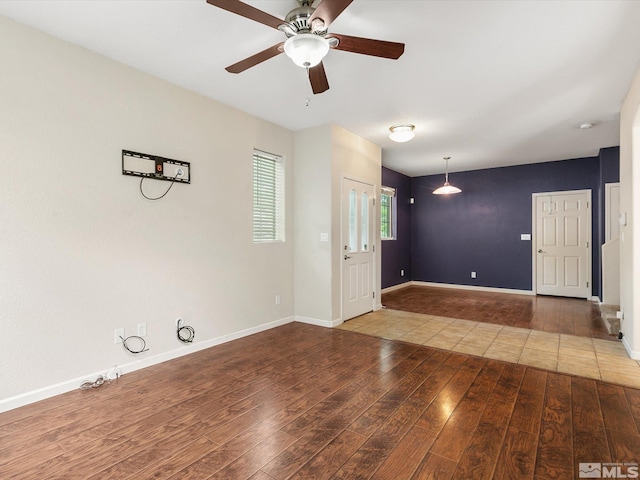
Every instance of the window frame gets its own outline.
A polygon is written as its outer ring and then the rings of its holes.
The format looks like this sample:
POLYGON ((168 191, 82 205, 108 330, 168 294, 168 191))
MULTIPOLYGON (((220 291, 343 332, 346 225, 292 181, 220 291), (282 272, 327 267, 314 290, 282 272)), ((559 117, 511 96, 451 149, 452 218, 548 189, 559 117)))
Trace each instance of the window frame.
POLYGON ((382 186, 380 194, 380 237, 382 241, 391 240, 397 240, 397 189, 392 187, 382 186), (389 225, 389 236, 384 235, 384 229, 385 225, 389 225), (388 220, 384 218, 385 206, 388 213, 388 220), (386 207, 384 197, 389 198, 389 205, 386 207))
POLYGON ((285 231, 285 164, 284 157, 259 150, 254 148, 252 164, 252 238, 254 243, 286 242, 285 231))

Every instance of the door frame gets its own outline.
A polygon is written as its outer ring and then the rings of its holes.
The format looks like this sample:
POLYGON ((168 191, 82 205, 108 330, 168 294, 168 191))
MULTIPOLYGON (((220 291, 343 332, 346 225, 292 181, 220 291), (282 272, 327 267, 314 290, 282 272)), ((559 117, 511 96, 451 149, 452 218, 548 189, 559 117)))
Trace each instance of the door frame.
POLYGON ((587 221, 588 240, 587 265, 587 280, 589 283, 588 291, 589 293, 587 299, 592 301, 593 297, 592 264, 592 248, 593 244, 592 239, 593 235, 592 224, 593 206, 591 189, 582 189, 580 190, 557 191, 549 192, 538 192, 532 193, 532 227, 531 244, 532 278, 532 293, 537 296, 537 252, 535 247, 537 243, 537 210, 536 201, 538 197, 568 194, 586 194, 589 210, 587 221))
POLYGON ((344 235, 348 235, 348 232, 344 232, 344 213, 343 202, 346 200, 343 198, 344 184, 345 180, 361 183, 372 187, 373 191, 373 204, 371 225, 372 231, 372 284, 373 291, 372 298, 372 311, 376 310, 376 303, 381 300, 375 297, 377 293, 379 296, 379 289, 376 283, 378 264, 377 259, 380 240, 380 218, 378 201, 380 186, 373 181, 350 175, 343 175, 340 181, 340 242, 338 250, 338 256, 340 263, 340 321, 344 323, 344 285, 345 267, 342 258, 343 253, 342 249, 345 239, 344 235))

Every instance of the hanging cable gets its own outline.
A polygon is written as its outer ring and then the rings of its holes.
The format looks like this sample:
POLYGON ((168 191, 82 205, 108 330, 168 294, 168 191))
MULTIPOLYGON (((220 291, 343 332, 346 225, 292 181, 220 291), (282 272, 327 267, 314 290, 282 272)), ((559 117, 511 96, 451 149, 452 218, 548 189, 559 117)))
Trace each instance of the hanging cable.
POLYGON ((101 375, 100 374, 95 381, 92 381, 88 380, 82 383, 80 387, 81 390, 88 390, 94 388, 96 388, 102 386, 106 381, 106 383, 110 383, 110 379, 106 379, 101 375))
POLYGON ((80 389, 83 390, 88 390, 99 387, 106 383, 110 384, 112 380, 117 380, 120 376, 120 371, 117 367, 117 365, 114 365, 111 371, 107 372, 105 376, 99 375, 95 381, 86 380, 81 384, 80 389))
POLYGON ((140 336, 133 335, 125 338, 121 336, 123 347, 129 352, 133 354, 138 354, 149 350, 146 347, 146 341, 140 336), (140 343, 140 349, 137 350, 130 347, 127 343, 132 339, 137 339, 140 343))
POLYGON ((170 185, 164 193, 158 197, 150 197, 145 194, 143 190, 143 182, 146 177, 141 178, 139 187, 141 195, 146 199, 154 201, 162 198, 167 195, 167 194, 171 189, 175 183, 176 179, 182 175, 183 173, 182 169, 178 169, 170 185))
POLYGON ((150 197, 146 195, 143 191, 142 185, 145 178, 146 177, 142 177, 140 183, 140 191, 143 197, 149 200, 154 200, 152 201, 158 200, 164 197, 171 189, 175 182, 175 180, 173 180, 168 188, 161 196, 157 197, 150 197))
POLYGON ((177 323, 177 338, 184 343, 192 343, 195 337, 195 331, 193 327, 185 325, 182 325, 182 319, 179 319, 177 323))

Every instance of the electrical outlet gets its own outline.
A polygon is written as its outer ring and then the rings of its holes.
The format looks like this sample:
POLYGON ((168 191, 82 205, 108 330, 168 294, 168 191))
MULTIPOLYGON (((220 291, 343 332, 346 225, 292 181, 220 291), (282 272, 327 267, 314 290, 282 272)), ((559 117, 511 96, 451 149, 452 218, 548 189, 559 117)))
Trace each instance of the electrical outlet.
POLYGON ((281 301, 281 299, 280 295, 276 295, 275 298, 275 305, 280 305, 281 301))
POLYGON ((402 268, 400 272, 401 277, 404 277, 405 273, 405 272, 402 268))
POLYGON ((124 341, 121 339, 125 338, 125 329, 123 328, 119 328, 114 330, 114 343, 116 344, 121 343, 124 341))
POLYGON ((477 275, 475 271, 472 271, 471 274, 471 278, 474 279, 478 276, 477 275))
POLYGON ((137 335, 141 337, 145 337, 147 334, 147 324, 145 323, 141 323, 137 324, 137 335))

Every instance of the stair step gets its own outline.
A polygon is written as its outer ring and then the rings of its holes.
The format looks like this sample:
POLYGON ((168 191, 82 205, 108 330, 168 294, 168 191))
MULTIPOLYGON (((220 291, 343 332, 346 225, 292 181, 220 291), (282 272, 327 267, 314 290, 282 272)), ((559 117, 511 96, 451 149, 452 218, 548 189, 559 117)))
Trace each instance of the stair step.
POLYGON ((606 305, 602 304, 600 307, 601 316, 604 322, 609 334, 616 335, 620 332, 620 319, 617 318, 617 313, 620 308, 618 305, 606 305))

